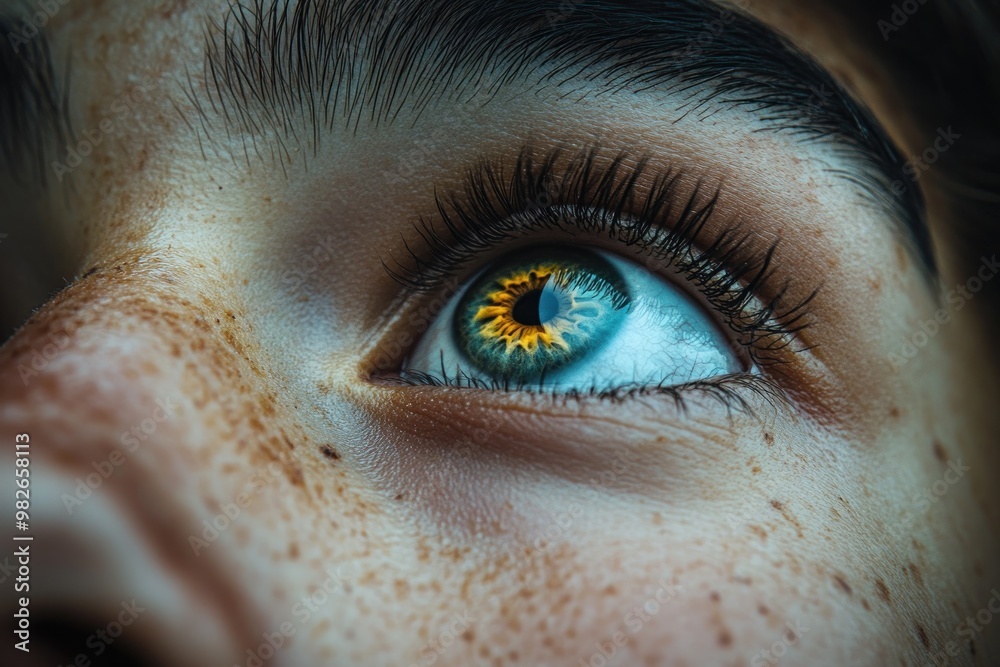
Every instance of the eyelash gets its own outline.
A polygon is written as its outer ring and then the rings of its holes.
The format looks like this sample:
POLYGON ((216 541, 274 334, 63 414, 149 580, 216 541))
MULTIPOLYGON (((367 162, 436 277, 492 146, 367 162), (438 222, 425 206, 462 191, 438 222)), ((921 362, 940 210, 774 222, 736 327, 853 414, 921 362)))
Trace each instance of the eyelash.
MULTIPOLYGON (((409 261, 382 261, 388 274, 413 294, 434 291, 472 262, 505 243, 539 232, 585 233, 595 238, 604 235, 627 247, 636 247, 651 261, 685 276, 721 316, 757 368, 770 368, 788 360, 785 351, 810 323, 808 306, 818 290, 787 307, 788 283, 774 290, 765 302, 758 295, 768 292, 776 277, 772 259, 779 240, 762 252, 749 243, 753 233, 741 231, 739 224, 729 225, 702 247, 707 223, 712 219, 721 191, 704 196, 700 183, 686 199, 677 194, 684 173, 678 169, 652 176, 646 159, 628 165, 629 155, 621 154, 602 166, 596 148, 572 157, 564 168, 558 166, 564 151, 555 148, 538 159, 529 146, 520 151, 511 173, 505 173, 502 165, 485 161, 467 172, 463 191, 437 196, 438 225, 422 216, 415 226, 426 247, 421 253, 404 244, 409 261), (652 183, 643 193, 643 183, 652 183)), ((558 392, 558 396, 572 398, 587 396, 616 400, 652 393, 673 396, 683 408, 684 396, 697 389, 720 399, 727 407, 750 408, 738 389, 745 388, 769 399, 783 395, 780 387, 764 374, 741 373, 677 386, 630 387, 609 391, 558 392)), ((411 385, 454 386, 451 378, 403 371, 395 379, 411 385)), ((486 389, 511 390, 499 383, 486 389)))

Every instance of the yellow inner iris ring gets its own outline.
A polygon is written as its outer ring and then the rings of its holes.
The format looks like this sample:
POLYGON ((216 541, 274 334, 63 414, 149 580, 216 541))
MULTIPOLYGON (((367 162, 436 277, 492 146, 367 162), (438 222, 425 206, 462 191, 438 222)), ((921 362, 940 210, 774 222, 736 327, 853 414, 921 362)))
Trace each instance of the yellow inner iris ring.
POLYGON ((545 289, 550 279, 558 279, 557 274, 566 269, 555 264, 537 266, 531 270, 519 271, 506 278, 497 281, 501 288, 489 293, 483 300, 487 303, 479 308, 474 317, 474 322, 482 322, 479 332, 487 341, 503 341, 508 354, 518 348, 528 353, 536 353, 539 348, 568 350, 569 346, 562 334, 568 323, 565 313, 558 315, 549 322, 537 325, 531 325, 518 322, 513 315, 515 305, 522 296, 533 291, 545 289))

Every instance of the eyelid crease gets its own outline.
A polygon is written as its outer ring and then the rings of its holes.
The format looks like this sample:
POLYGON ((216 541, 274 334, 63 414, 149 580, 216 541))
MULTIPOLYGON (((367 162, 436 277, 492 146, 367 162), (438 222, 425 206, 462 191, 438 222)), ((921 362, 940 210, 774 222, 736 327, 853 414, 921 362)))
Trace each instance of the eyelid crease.
MULTIPOLYGON (((483 160, 467 171, 463 189, 435 194, 438 224, 422 216, 414 226, 424 248, 403 244, 410 261, 383 260, 384 270, 409 293, 435 291, 468 264, 503 244, 543 230, 610 238, 647 256, 645 269, 662 273, 670 269, 683 276, 716 310, 759 370, 788 361, 786 350, 810 324, 808 306, 819 290, 814 289, 799 301, 789 303, 789 280, 776 284, 778 268, 772 260, 780 238, 763 251, 752 241, 760 237, 737 224, 725 225, 721 232, 710 233, 706 228, 723 193, 720 187, 708 194, 702 181, 696 182, 687 196, 680 193, 685 172, 672 168, 656 173, 650 166, 650 160, 619 153, 609 160, 601 160, 599 146, 570 155, 557 147, 539 155, 528 145, 520 151, 511 170, 506 170, 502 161, 483 160)), ((793 350, 801 353, 816 344, 793 350)))

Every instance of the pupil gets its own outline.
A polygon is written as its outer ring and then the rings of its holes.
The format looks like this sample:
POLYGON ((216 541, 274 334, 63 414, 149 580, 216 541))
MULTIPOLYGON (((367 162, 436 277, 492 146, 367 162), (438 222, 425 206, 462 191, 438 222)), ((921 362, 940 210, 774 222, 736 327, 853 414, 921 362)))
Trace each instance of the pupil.
POLYGON ((539 326, 553 319, 558 312, 559 304, 557 297, 553 294, 552 290, 543 288, 530 291, 522 295, 515 303, 512 309, 512 316, 515 321, 525 326, 539 326))

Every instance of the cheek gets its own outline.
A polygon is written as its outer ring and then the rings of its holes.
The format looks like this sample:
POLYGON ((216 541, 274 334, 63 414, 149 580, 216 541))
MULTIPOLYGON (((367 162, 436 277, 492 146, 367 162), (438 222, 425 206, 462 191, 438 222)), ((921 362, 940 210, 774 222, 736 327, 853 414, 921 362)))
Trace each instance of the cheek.
MULTIPOLYGON (((677 484, 663 484, 659 493, 628 494, 613 484, 591 494, 528 469, 528 454, 509 456, 503 475, 486 441, 476 441, 458 472, 434 435, 396 427, 393 448, 425 452, 406 470, 389 467, 387 406, 364 415, 340 398, 340 441, 327 440, 330 425, 308 416, 323 413, 276 378, 242 308, 207 287, 174 284, 163 275, 193 275, 192 270, 145 272, 126 266, 110 275, 97 272, 57 296, 0 351, 0 420, 4 433, 30 432, 33 450, 31 526, 49 554, 38 566, 33 597, 46 612, 84 614, 84 625, 106 625, 109 601, 136 599, 149 613, 129 633, 135 641, 179 664, 247 664, 247 654, 278 631, 287 635, 272 664, 347 664, 357 656, 388 655, 385 662, 450 665, 502 662, 537 664, 821 664, 834 654, 839 664, 888 664, 895 655, 921 660, 948 635, 947 623, 938 621, 945 559, 885 541, 877 520, 894 502, 867 502, 858 475, 840 475, 840 484, 798 473, 782 492, 752 479, 789 477, 788 464, 764 458, 727 477, 726 494, 712 493, 712 475, 702 472, 679 492, 684 462, 674 464, 677 484)), ((565 468, 566 454, 554 449, 547 468, 565 468)))

